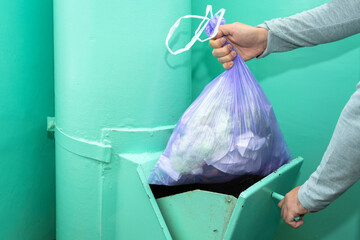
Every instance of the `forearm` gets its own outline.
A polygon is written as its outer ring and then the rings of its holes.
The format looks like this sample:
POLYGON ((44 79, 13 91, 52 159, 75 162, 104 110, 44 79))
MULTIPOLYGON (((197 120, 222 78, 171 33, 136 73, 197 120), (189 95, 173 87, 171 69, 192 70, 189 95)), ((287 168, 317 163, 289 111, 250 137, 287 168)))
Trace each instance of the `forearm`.
POLYGON ((269 30, 267 47, 263 54, 259 56, 259 58, 264 57, 274 52, 280 52, 289 51, 301 47, 315 46, 316 45, 336 41, 342 39, 360 32, 360 1, 356 0, 334 0, 318 7, 286 18, 279 18, 267 21, 258 26, 269 30))
POLYGON ((319 167, 302 186, 299 191, 298 195, 300 203, 306 208, 312 211, 317 211, 324 208, 337 198, 356 182, 360 177, 360 88, 360 82, 358 85, 358 89, 352 96, 342 112, 327 150, 326 151, 319 167))

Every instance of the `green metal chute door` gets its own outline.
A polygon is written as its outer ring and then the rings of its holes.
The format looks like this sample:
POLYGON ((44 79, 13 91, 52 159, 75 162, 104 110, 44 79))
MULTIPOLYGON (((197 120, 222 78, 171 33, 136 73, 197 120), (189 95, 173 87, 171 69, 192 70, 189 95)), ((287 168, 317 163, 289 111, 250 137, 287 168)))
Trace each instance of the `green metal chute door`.
POLYGON ((238 201, 231 218, 225 235, 225 239, 229 240, 231 239, 262 240, 272 239, 280 219, 280 210, 277 205, 278 204, 278 200, 272 198, 271 194, 275 192, 283 195, 293 188, 295 181, 298 176, 299 170, 302 164, 303 158, 299 157, 284 165, 276 171, 261 180, 240 194, 238 201))

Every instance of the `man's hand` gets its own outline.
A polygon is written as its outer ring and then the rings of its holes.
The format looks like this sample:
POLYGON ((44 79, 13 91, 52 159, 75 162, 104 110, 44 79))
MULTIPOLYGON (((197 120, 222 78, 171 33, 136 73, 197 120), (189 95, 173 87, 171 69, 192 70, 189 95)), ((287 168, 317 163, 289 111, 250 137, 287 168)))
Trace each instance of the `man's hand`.
POLYGON ((297 228, 304 224, 304 220, 301 219, 301 220, 297 222, 293 219, 299 215, 301 218, 306 214, 310 212, 310 211, 303 207, 301 203, 299 202, 298 197, 298 192, 300 188, 300 186, 298 186, 286 194, 284 198, 280 201, 278 205, 281 210, 281 216, 284 221, 290 226, 294 228, 297 228))
POLYGON ((208 42, 213 49, 214 47, 213 54, 216 58, 217 56, 219 62, 223 64, 224 69, 230 69, 233 65, 233 60, 237 53, 246 61, 256 57, 262 54, 266 48, 267 44, 268 30, 262 28, 254 27, 240 23, 232 23, 234 24, 220 25, 218 33, 213 39, 208 42), (230 43, 224 46, 227 39, 230 43), (233 46, 236 52, 232 50, 233 46))

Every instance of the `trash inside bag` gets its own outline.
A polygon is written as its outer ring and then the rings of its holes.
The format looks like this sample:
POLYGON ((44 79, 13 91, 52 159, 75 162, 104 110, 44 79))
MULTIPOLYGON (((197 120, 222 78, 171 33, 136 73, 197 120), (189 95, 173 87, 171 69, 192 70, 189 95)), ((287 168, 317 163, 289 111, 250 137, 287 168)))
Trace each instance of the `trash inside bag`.
MULTIPOLYGON (((291 155, 279 127, 271 104, 258 83, 241 57, 238 54, 234 60, 234 66, 221 74, 207 85, 197 99, 192 103, 179 120, 171 136, 166 148, 154 168, 149 179, 149 184, 166 185, 177 185, 197 183, 215 183, 226 182, 238 177, 249 174, 261 176, 265 176, 277 169, 291 159, 291 155)), ((219 15, 214 15, 207 24, 205 30, 208 37, 214 32, 217 22, 225 23, 225 19, 219 19, 219 15)))

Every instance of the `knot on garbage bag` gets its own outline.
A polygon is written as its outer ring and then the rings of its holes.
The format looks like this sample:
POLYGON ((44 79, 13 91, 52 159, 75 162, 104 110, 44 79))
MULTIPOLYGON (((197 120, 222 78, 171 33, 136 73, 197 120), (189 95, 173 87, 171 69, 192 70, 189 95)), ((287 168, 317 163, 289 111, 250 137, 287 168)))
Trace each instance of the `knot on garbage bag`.
MULTIPOLYGON (((205 31, 208 37, 213 33, 216 26, 219 18, 221 16, 215 15, 209 20, 209 22, 205 28, 205 31)), ((226 23, 226 22, 224 18, 222 18, 220 24, 221 25, 227 24, 226 23)))

